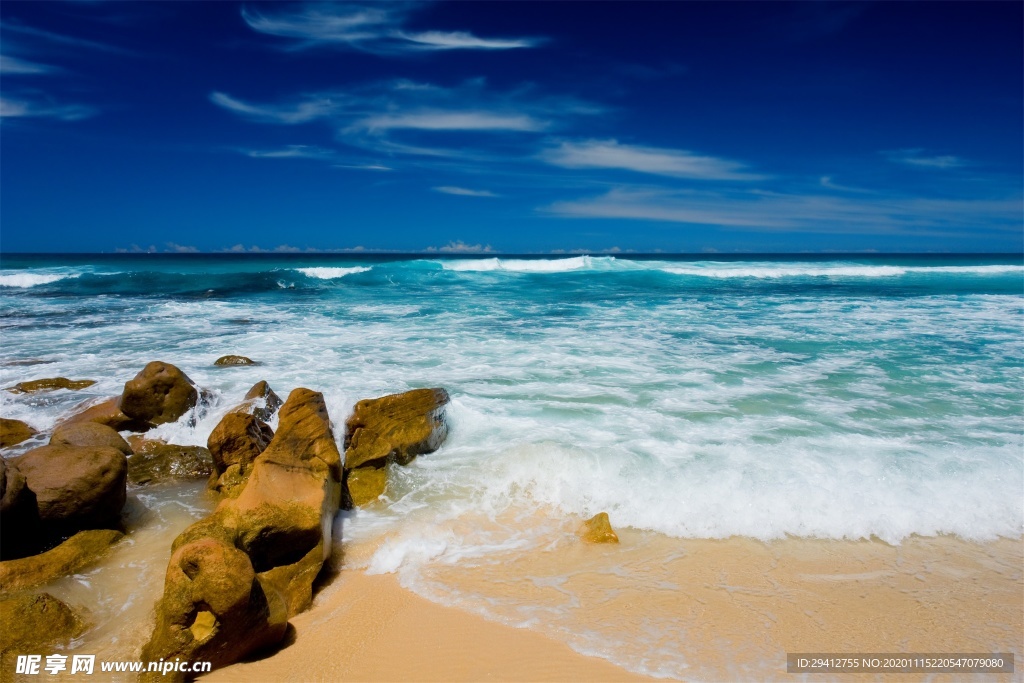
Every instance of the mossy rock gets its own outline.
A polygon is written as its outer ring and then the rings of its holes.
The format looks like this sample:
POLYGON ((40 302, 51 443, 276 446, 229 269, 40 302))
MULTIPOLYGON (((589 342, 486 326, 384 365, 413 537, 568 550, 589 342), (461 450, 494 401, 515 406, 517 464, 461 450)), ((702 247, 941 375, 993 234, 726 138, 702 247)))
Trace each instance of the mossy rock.
POLYGON ((172 364, 155 361, 150 363, 131 380, 126 383, 121 397, 120 408, 127 417, 157 425, 175 421, 199 403, 200 394, 194 384, 186 374, 172 364))
POLYGON ((239 355, 225 355, 214 361, 214 365, 222 367, 227 366, 250 366, 257 365, 260 364, 247 357, 239 355))
POLYGON ((345 450, 345 467, 351 470, 365 466, 382 467, 393 462, 404 465, 412 461, 416 456, 436 451, 447 436, 447 424, 444 413, 445 407, 450 401, 448 393, 441 388, 417 390, 360 401, 355 405, 352 416, 346 421, 345 450))
POLYGON ((22 442, 30 438, 39 432, 23 421, 5 418, 0 418, 0 448, 6 448, 22 442))
POLYGON ((124 536, 120 531, 103 529, 81 531, 54 548, 38 555, 0 562, 0 590, 7 592, 40 586, 61 577, 74 573, 98 560, 113 544, 124 536))
POLYGON ((346 482, 351 502, 354 506, 361 507, 368 505, 377 500, 384 492, 387 482, 387 468, 363 467, 347 471, 346 482))
POLYGON ((84 622, 74 610, 66 604, 48 593, 34 594, 22 593, 0 599, 0 651, 7 653, 18 649, 20 654, 27 648, 66 642, 80 634, 85 628, 84 622))
POLYGON ((7 389, 11 393, 29 393, 39 391, 47 391, 61 389, 74 390, 76 391, 96 384, 96 380, 73 380, 63 377, 58 377, 54 378, 45 378, 23 382, 17 384, 7 389))
POLYGON ((140 446, 128 460, 128 479, 134 484, 147 484, 170 480, 191 480, 208 478, 213 470, 213 459, 209 450, 200 446, 184 446, 153 441, 142 441, 140 446))
POLYGON ((619 543, 618 537, 611 525, 607 512, 601 512, 585 522, 577 531, 577 535, 584 541, 590 543, 619 543))

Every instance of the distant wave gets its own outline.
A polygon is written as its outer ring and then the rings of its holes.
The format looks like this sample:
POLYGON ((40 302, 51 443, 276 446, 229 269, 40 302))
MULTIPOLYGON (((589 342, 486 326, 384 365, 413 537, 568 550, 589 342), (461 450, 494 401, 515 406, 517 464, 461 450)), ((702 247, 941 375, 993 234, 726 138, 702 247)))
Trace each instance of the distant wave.
POLYGON ((614 257, 593 257, 584 255, 575 257, 555 259, 504 259, 496 258, 441 261, 441 265, 445 270, 482 272, 491 271, 499 271, 523 273, 554 273, 581 270, 604 270, 613 269, 615 261, 614 257))
POLYGON ((962 274, 991 275, 1017 272, 1024 274, 1024 266, 1007 265, 951 266, 919 267, 909 266, 847 266, 825 267, 810 265, 805 266, 779 265, 752 266, 746 265, 729 266, 717 264, 713 266, 666 266, 659 269, 672 274, 714 278, 780 278, 803 277, 897 277, 911 273, 924 274, 962 274))
POLYGON ((366 267, 311 267, 309 268, 300 268, 296 270, 306 276, 321 279, 335 279, 343 277, 347 275, 369 271, 372 268, 366 267))
POLYGON ((46 274, 23 272, 22 273, 6 274, 0 275, 0 287, 24 288, 28 288, 40 285, 52 283, 60 280, 79 277, 79 274, 46 274))

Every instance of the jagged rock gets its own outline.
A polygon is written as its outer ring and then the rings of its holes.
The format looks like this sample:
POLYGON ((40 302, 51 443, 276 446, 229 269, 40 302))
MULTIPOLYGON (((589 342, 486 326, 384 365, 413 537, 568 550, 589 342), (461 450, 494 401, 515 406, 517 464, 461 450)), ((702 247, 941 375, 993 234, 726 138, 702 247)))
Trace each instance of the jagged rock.
POLYGON ((68 605, 47 593, 37 594, 22 593, 0 599, 0 653, 24 654, 26 649, 68 641, 81 633, 85 626, 81 618, 68 605))
POLYGON ((68 532, 91 528, 103 528, 116 525, 126 498, 127 459, 121 451, 110 447, 49 446, 34 449, 20 457, 17 462, 18 469, 25 478, 27 488, 35 495, 37 512, 43 525, 55 531, 68 532))
POLYGON ((257 383, 247 392, 241 405, 235 408, 233 412, 249 412, 259 419, 265 422, 269 421, 273 415, 281 406, 283 402, 280 398, 271 388, 265 380, 257 383))
POLYGON ((577 535, 586 542, 593 543, 619 543, 619 538, 611 526, 608 514, 603 511, 585 522, 577 531, 577 535))
POLYGON ((89 402, 83 405, 83 409, 64 421, 60 426, 89 422, 93 422, 107 426, 117 431, 145 432, 156 425, 148 421, 131 418, 121 410, 121 397, 112 397, 97 403, 89 402))
POLYGON ((111 545, 124 536, 120 531, 103 529, 81 531, 54 548, 38 555, 0 562, 0 591, 9 592, 39 586, 66 575, 73 573, 97 560, 108 550, 111 545))
POLYGON ((351 502, 354 506, 362 507, 371 503, 379 498, 386 488, 387 478, 387 468, 362 467, 346 471, 346 483, 351 502))
POLYGON ((121 399, 120 409, 127 417, 156 424, 161 424, 175 421, 196 405, 199 399, 199 392, 187 375, 175 366, 170 364, 155 361, 150 363, 134 378, 126 383, 121 399))
POLYGON ((116 448, 127 456, 132 454, 133 450, 121 435, 114 429, 106 425, 94 422, 64 423, 55 429, 50 439, 50 445, 93 446, 104 446, 116 448))
POLYGON ((0 457, 0 557, 6 558, 19 557, 32 552, 38 540, 38 518, 34 494, 27 488, 25 479, 18 468, 16 463, 0 457))
POLYGON ((216 426, 208 439, 207 446, 212 456, 214 476, 211 477, 210 487, 226 494, 235 489, 248 477, 256 457, 266 449, 274 435, 271 428, 252 414, 240 412, 228 412, 216 426), (224 476, 230 470, 230 475, 224 476))
POLYGON ((29 381, 19 383, 6 389, 13 393, 26 393, 45 390, 54 390, 58 389, 79 390, 96 384, 96 380, 73 380, 63 377, 58 377, 54 378, 45 378, 29 381))
POLYGON ((214 363, 215 366, 245 366, 258 365, 258 363, 244 356, 236 355, 226 355, 217 359, 214 363))
POLYGON ((135 441, 138 446, 133 456, 128 459, 128 478, 134 484, 149 484, 174 479, 203 479, 209 477, 213 469, 213 459, 208 449, 200 446, 184 446, 152 440, 135 441))
POLYGON ((405 465, 418 455, 429 453, 440 447, 447 435, 447 425, 444 415, 445 406, 450 402, 448 393, 442 388, 431 389, 420 389, 379 398, 359 401, 355 406, 352 416, 346 421, 345 452, 345 467, 350 470, 366 466, 381 467, 393 461, 405 465))
POLYGON ((18 444, 30 438, 38 432, 26 423, 19 420, 4 418, 0 418, 0 448, 6 448, 18 444))
POLYGON ((177 658, 210 661, 215 668, 231 663, 260 648, 279 642, 285 632, 288 618, 310 604, 313 581, 330 552, 331 523, 338 508, 341 491, 341 462, 322 395, 307 389, 295 389, 281 410, 279 429, 266 449, 254 460, 251 473, 238 497, 224 500, 212 515, 190 526, 174 542, 163 595, 158 604, 156 627, 141 656, 148 660, 177 658))

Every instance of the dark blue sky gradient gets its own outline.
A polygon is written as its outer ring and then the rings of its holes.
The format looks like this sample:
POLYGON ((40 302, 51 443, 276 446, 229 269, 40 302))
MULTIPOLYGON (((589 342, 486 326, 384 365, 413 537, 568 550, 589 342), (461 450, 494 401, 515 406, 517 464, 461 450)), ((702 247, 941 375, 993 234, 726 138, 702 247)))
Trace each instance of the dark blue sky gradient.
POLYGON ((504 252, 599 251, 1022 251, 1024 128, 1021 2, 767 3, 474 2, 337 4, 263 3, 32 3, 6 0, 0 7, 0 250, 7 252, 151 250, 492 250, 504 252))

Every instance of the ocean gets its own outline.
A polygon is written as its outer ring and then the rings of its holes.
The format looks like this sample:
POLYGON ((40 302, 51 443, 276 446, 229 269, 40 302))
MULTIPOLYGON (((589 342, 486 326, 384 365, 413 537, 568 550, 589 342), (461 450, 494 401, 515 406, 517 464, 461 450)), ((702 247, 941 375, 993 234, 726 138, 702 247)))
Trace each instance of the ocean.
MULTIPOLYGON (((220 417, 257 381, 265 378, 282 398, 298 386, 324 392, 339 441, 355 400, 437 385, 451 393, 449 438, 440 450, 395 471, 382 505, 345 515, 339 526, 346 566, 401 576, 403 584, 427 597, 561 637, 576 648, 651 675, 682 677, 692 662, 662 643, 672 617, 666 613, 619 643, 573 611, 587 608, 557 571, 523 580, 553 598, 460 585, 451 567, 508 566, 510 559, 570 547, 579 521, 602 511, 631 539, 663 550, 680 539, 877 540, 896 547, 918 537, 951 536, 974 544, 1021 537, 1024 524, 1024 265, 1018 255, 824 256, 680 256, 228 255, 4 255, 0 261, 0 386, 53 375, 98 381, 86 390, 0 396, 0 413, 46 431, 84 399, 114 395, 150 360, 175 363, 214 398, 196 421, 160 426, 152 434, 179 444, 203 444, 220 417), (260 366, 217 369, 212 361, 224 354, 245 354, 260 366)), ((620 577, 619 591, 647 575, 603 555, 596 572, 620 577)))

